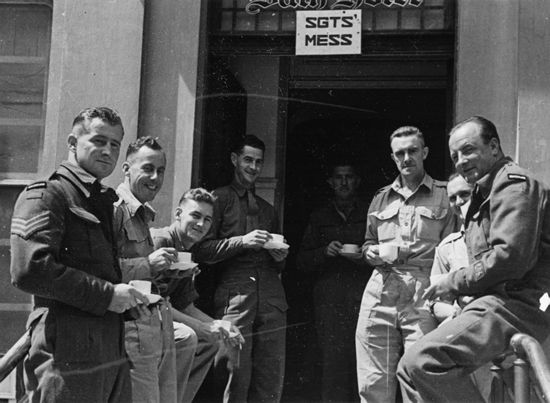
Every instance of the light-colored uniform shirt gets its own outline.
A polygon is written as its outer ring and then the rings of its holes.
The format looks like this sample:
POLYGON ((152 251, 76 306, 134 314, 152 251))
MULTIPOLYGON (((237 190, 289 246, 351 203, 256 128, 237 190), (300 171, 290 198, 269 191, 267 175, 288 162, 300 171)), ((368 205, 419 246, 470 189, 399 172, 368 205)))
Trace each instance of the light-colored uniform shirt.
POLYGON ((154 209, 147 203, 143 204, 137 200, 125 183, 121 183, 116 190, 120 198, 114 205, 114 230, 116 235, 123 281, 127 283, 132 280, 150 280, 152 277, 151 268, 148 259, 148 255, 154 251, 154 247, 152 239, 149 232, 149 223, 154 219, 155 213, 154 209))
POLYGON ((370 205, 367 219, 365 239, 363 251, 370 246, 388 242, 399 244, 398 260, 391 267, 412 268, 431 268, 436 245, 444 238, 457 229, 456 217, 450 208, 446 190, 446 182, 435 180, 426 174, 416 190, 407 197, 401 184, 400 177, 396 178, 393 183, 379 190, 370 205))

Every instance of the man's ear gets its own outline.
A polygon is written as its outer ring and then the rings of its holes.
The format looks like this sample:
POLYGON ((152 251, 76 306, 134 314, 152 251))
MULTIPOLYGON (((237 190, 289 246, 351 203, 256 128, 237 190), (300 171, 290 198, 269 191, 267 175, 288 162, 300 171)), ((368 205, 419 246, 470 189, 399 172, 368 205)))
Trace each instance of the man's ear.
POLYGON ((427 157, 429 153, 429 149, 426 145, 423 149, 423 159, 424 161, 427 157))
POLYGON ((234 167, 236 167, 237 164, 238 156, 235 152, 231 152, 230 159, 231 157, 231 162, 234 167))
POLYGON ((72 152, 76 152, 77 138, 77 137, 74 133, 70 133, 67 138, 67 142, 69 150, 72 152))
POLYGON ((489 147, 490 145, 492 155, 494 156, 498 155, 498 154, 500 150, 500 146, 499 141, 495 138, 494 137, 489 140, 489 147))
POLYGON ((124 175, 128 177, 129 176, 129 172, 130 164, 128 161, 124 161, 122 165, 122 171, 124 174, 124 175))
POLYGON ((181 215, 182 211, 182 208, 178 206, 175 210, 175 218, 176 220, 180 220, 181 215))
POLYGON ((334 189, 334 182, 332 178, 333 177, 328 177, 326 181, 330 188, 333 189, 334 189))

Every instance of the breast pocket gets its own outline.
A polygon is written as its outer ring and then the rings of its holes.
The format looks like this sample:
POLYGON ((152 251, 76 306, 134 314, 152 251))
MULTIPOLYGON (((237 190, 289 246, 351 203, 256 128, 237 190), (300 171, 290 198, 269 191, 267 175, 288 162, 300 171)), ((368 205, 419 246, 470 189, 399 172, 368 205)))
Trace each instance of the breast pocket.
POLYGON ((142 224, 138 225, 130 219, 123 224, 124 231, 128 242, 125 242, 122 247, 121 256, 124 257, 129 257, 142 256, 145 251, 153 251, 153 245, 149 233, 148 228, 142 224))
POLYGON ((425 239, 427 240, 440 241, 441 233, 445 224, 445 220, 449 210, 446 208, 421 206, 416 208, 417 234, 418 239, 425 239))
POLYGON ((77 256, 81 258, 90 258, 100 253, 106 253, 103 249, 104 243, 96 241, 103 237, 99 219, 91 213, 80 207, 72 206, 70 209, 69 218, 66 224, 65 239, 65 252, 70 256, 77 256), (94 242, 90 242, 91 239, 97 240, 94 242), (95 250, 101 247, 101 251, 95 250))
POLYGON ((371 215, 375 217, 377 222, 377 233, 379 243, 390 241, 396 238, 398 234, 399 229, 398 216, 399 208, 392 208, 384 210, 371 213, 371 215))

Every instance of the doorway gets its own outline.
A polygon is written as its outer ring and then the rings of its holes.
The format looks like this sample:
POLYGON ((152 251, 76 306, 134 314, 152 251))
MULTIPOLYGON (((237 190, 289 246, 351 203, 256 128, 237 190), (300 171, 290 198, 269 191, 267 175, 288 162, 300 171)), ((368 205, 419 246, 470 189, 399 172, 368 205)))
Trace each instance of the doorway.
POLYGON ((389 135, 398 127, 408 125, 417 126, 423 133, 430 151, 425 163, 426 171, 435 179, 445 179, 448 174, 446 133, 451 122, 448 102, 449 96, 447 88, 415 89, 294 89, 289 91, 286 146, 283 231, 291 247, 283 279, 289 305, 287 339, 287 366, 285 390, 286 401, 308 400, 319 401, 319 372, 314 329, 311 320, 313 316, 311 292, 315 275, 298 272, 295 266, 296 255, 311 212, 329 199, 331 194, 326 181, 331 161, 348 160, 353 163, 362 179, 359 196, 369 203, 377 189, 392 182, 398 173, 390 156, 389 135))

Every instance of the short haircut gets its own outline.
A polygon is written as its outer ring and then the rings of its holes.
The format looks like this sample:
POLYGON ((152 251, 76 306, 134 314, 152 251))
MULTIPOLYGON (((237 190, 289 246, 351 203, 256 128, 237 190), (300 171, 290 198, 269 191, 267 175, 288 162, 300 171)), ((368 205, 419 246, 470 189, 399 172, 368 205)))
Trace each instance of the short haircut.
POLYGON ((235 143, 231 150, 233 152, 240 155, 244 151, 244 147, 247 146, 254 148, 259 149, 265 154, 265 143, 261 139, 254 135, 248 134, 238 139, 235 143))
POLYGON ((425 142, 423 134, 417 127, 411 126, 402 126, 395 130, 390 136, 390 143, 394 138, 398 138, 410 136, 415 136, 419 138, 421 142, 423 147, 425 146, 425 142))
POLYGON ((132 155, 137 153, 141 148, 145 146, 153 150, 163 151, 162 146, 158 143, 158 139, 150 136, 146 136, 144 137, 140 137, 128 145, 126 156, 126 160, 132 155))
POLYGON ((204 202, 209 204, 213 206, 216 198, 212 193, 203 188, 192 188, 185 192, 180 199, 178 205, 182 205, 186 200, 193 200, 199 202, 204 202))
POLYGON ((117 111, 107 107, 101 106, 99 107, 92 107, 81 110, 74 119, 72 125, 73 129, 78 126, 85 130, 87 134, 89 129, 88 123, 96 117, 112 126, 120 126, 124 135, 124 129, 121 118, 117 111))
POLYGON ((450 174, 448 178, 447 182, 449 182, 460 176, 461 175, 457 172, 454 172, 450 174))
POLYGON ((339 167, 351 167, 351 170, 352 168, 354 174, 358 176, 356 165, 353 161, 348 160, 344 158, 340 159, 336 159, 332 161, 330 161, 327 167, 327 176, 331 178, 334 174, 336 168, 339 167))
POLYGON ((481 116, 473 116, 460 122, 453 127, 449 133, 449 137, 457 130, 466 124, 471 123, 475 123, 480 127, 481 131, 480 136, 484 144, 488 144, 491 139, 495 138, 498 142, 500 148, 500 139, 495 125, 489 120, 481 116))

